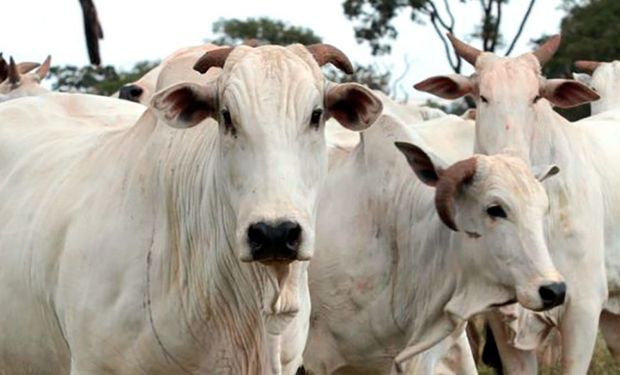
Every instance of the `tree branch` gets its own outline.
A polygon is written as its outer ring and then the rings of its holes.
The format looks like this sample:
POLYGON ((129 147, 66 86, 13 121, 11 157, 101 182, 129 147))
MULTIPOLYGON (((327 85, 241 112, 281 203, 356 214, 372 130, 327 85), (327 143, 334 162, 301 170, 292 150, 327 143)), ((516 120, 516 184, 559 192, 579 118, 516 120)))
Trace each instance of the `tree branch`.
POLYGON ((431 15, 431 22, 436 32, 443 44, 448 61, 451 67, 456 74, 461 72, 462 61, 459 55, 455 55, 457 61, 455 62, 451 53, 451 45, 446 38, 444 34, 437 24, 437 23, 431 15))
POLYGON ((451 32, 454 27, 455 23, 455 19, 448 2, 448 0, 444 0, 444 6, 448 15, 450 19, 450 30, 451 32))
POLYGON ((496 48, 500 36, 500 32, 499 32, 501 20, 502 12, 501 3, 502 5, 502 0, 495 0, 496 6, 496 12, 497 14, 495 18, 495 24, 493 33, 493 37, 491 45, 490 51, 494 52, 496 48))
POLYGON ((506 52, 504 56, 509 56, 513 50, 515 46, 523 31, 525 25, 529 17, 532 10, 534 4, 536 0, 531 0, 522 20, 519 27, 517 32, 506 52))

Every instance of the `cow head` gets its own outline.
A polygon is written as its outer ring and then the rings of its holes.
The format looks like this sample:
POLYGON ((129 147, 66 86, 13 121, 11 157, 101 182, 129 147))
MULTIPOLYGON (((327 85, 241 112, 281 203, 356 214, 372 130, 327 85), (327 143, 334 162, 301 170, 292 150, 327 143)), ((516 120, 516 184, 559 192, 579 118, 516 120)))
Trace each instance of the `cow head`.
POLYGON ((585 73, 573 73, 573 77, 578 81, 590 87, 600 95, 601 99, 591 103, 592 113, 600 113, 620 106, 620 61, 605 62, 591 61, 582 61, 575 61, 575 66, 585 73))
POLYGON ((217 78, 204 84, 181 83, 160 91, 153 97, 152 105, 159 117, 172 127, 213 126, 217 124, 203 121, 208 118, 216 119, 219 130, 216 151, 219 155, 218 182, 227 205, 236 215, 236 231, 234 247, 240 260, 247 262, 256 261, 266 264, 281 264, 296 260, 309 260, 313 252, 314 230, 318 193, 326 174, 327 156, 324 128, 326 119, 334 117, 344 126, 353 130, 363 130, 370 126, 381 113, 382 104, 368 89, 354 83, 336 84, 325 81, 319 65, 332 63, 344 70, 351 72, 351 64, 343 53, 333 47, 325 45, 310 46, 292 45, 287 47, 273 46, 224 48, 206 53, 194 66, 202 74, 212 67, 224 68, 217 78))
MULTIPOLYGON (((537 130, 529 125, 548 121, 548 117, 551 112, 550 104, 564 108, 575 106, 599 99, 597 93, 581 83, 574 80, 562 79, 546 79, 541 76, 541 66, 549 61, 559 46, 560 35, 553 36, 536 50, 514 58, 498 56, 492 53, 480 51, 449 35, 457 54, 475 66, 475 74, 469 77, 458 75, 449 75, 432 77, 415 85, 416 89, 428 92, 447 99, 455 99, 469 94, 476 101, 477 151, 483 153, 495 153, 510 150, 520 153, 527 152, 532 135, 537 130)), ((526 158, 530 155, 519 155, 526 158)))
POLYGON ((403 152, 418 178, 427 185, 435 188, 435 207, 442 222, 452 230, 461 232, 484 245, 476 247, 483 253, 473 253, 466 251, 456 255, 463 258, 462 264, 476 264, 476 274, 484 278, 486 283, 493 283, 499 289, 506 289, 511 294, 498 296, 497 304, 515 298, 525 307, 535 310, 545 310, 563 303, 567 287, 552 263, 545 241, 543 230, 543 222, 549 207, 547 196, 540 182, 560 171, 555 165, 529 170, 525 163, 519 159, 500 154, 492 156, 477 155, 445 168, 432 160, 427 153, 412 144, 396 143, 397 147, 403 152))
POLYGON ((0 54, 0 92, 7 100, 13 98, 36 95, 48 92, 46 89, 40 86, 40 82, 46 77, 49 71, 51 63, 51 56, 48 56, 42 64, 27 62, 16 64, 11 56, 9 65, 0 54))

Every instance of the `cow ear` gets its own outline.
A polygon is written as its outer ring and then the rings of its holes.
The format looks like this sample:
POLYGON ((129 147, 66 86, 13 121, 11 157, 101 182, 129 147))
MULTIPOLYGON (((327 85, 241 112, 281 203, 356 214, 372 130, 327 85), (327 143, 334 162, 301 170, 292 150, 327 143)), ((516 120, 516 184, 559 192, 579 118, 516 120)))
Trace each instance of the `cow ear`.
POLYGON ((350 130, 359 131, 365 130, 373 124, 381 114, 383 109, 383 105, 379 98, 373 94, 370 90, 363 86, 355 83, 345 83, 343 84, 332 84, 328 86, 326 94, 325 103, 326 108, 330 116, 334 117, 341 125, 350 130))
POLYGON ((573 72, 572 75, 574 80, 575 80, 589 87, 591 87, 592 77, 591 75, 584 73, 577 73, 573 72))
POLYGON ((542 89, 542 96, 544 97, 557 107, 564 108, 568 108, 576 106, 600 99, 600 96, 594 91, 583 84, 574 80, 562 79, 552 79, 545 82, 542 89))
POLYGON ((48 75, 50 69, 51 63, 51 55, 48 55, 42 64, 38 68, 36 71, 37 76, 42 80, 43 79, 48 75))
POLYGON ((560 168, 556 165, 554 164, 550 164, 552 165, 548 165, 534 166, 532 168, 532 172, 536 178, 537 179, 541 182, 559 173, 560 172, 560 168))
POLYGON ((417 146, 406 142, 395 142, 395 146, 404 154, 409 164, 418 178, 425 184, 429 186, 435 187, 439 180, 442 169, 443 168, 436 165, 436 164, 426 152, 417 146))
POLYGON ((200 123, 208 117, 214 117, 217 110, 217 96, 215 86, 202 86, 192 83, 180 83, 160 91, 155 94, 151 101, 151 106, 155 111, 158 117, 172 127, 177 128, 190 128, 200 123))
POLYGON ((425 80, 414 85, 414 88, 420 91, 427 92, 445 99, 454 99, 459 98, 471 93, 473 87, 469 78, 461 75, 451 74, 453 75, 438 76, 432 77, 425 80))

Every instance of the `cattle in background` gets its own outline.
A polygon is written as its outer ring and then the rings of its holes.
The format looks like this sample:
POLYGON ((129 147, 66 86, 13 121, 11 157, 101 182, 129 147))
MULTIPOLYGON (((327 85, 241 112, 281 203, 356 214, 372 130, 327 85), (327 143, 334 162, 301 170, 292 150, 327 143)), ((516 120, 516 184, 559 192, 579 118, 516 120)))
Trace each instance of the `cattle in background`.
MULTIPOLYGON (((137 123, 114 127, 88 126, 73 123, 70 116, 51 116, 41 106, 55 94, 12 101, 0 106, 0 151, 19 156, 0 163, 0 261, 4 265, 0 278, 0 370, 13 374, 27 367, 40 374, 167 373, 252 374, 294 374, 300 362, 307 332, 309 309, 306 269, 313 252, 317 198, 328 167, 323 122, 332 116, 350 129, 361 130, 370 126, 381 112, 381 102, 368 90, 359 85, 326 83, 319 66, 330 62, 350 73, 349 59, 332 47, 291 45, 212 51, 201 58, 194 67, 202 73, 212 66, 224 67, 217 79, 204 84, 180 83, 159 92, 137 123)), ((84 101, 112 100, 81 95, 84 101)))
POLYGON ((580 70, 586 73, 573 73, 573 77, 577 80, 587 85, 596 91, 600 95, 600 99, 590 103, 592 116, 609 110, 620 108, 620 61, 604 62, 580 60, 575 62, 575 66, 580 70))
MULTIPOLYGON (((457 53, 474 66, 476 71, 471 77, 456 75, 432 77, 414 86, 449 100, 470 94, 477 103, 475 152, 486 154, 508 152, 518 156, 530 164, 557 163, 563 171, 561 176, 545 183, 551 204, 546 237, 554 262, 567 281, 569 293, 566 306, 544 314, 539 320, 529 317, 532 313, 517 307, 516 319, 510 326, 520 329, 512 335, 512 344, 523 351, 508 347, 506 342, 497 341, 507 373, 537 373, 534 349, 544 337, 545 325, 554 324, 561 330, 562 346, 562 374, 585 374, 592 356, 600 314, 604 310, 601 326, 604 332, 618 332, 620 308, 620 235, 616 229, 620 220, 620 197, 616 194, 620 183, 620 169, 615 167, 620 159, 620 130, 618 126, 619 112, 607 112, 572 124, 553 111, 551 105, 569 107, 600 99, 596 93, 578 81, 561 79, 546 79, 541 76, 541 66, 550 59, 559 46, 560 36, 554 36, 535 51, 513 58, 499 57, 491 53, 482 52, 450 36, 457 53), (535 326, 527 323, 535 321, 544 322, 535 326)), ((614 346, 617 350, 620 342, 616 341, 614 346)))
POLYGON ((46 77, 49 71, 51 62, 51 56, 48 56, 42 64, 29 62, 15 63, 12 56, 8 65, 0 54, 0 102, 20 97, 38 95, 50 92, 39 84, 46 77))
MULTIPOLYGON (((429 373, 448 348, 444 343, 448 335, 455 334, 457 340, 463 340, 462 330, 468 317, 489 307, 516 299, 530 308, 540 310, 562 303, 564 296, 562 279, 552 264, 544 242, 543 219, 549 205, 543 189, 522 161, 508 156, 477 156, 455 163, 452 167, 408 143, 397 143, 407 160, 394 145, 394 141, 426 144, 425 140, 442 138, 440 119, 417 126, 404 125, 389 112, 383 114, 372 128, 364 132, 361 141, 352 152, 332 166, 319 205, 316 252, 309 272, 312 309, 310 334, 304 358, 305 367, 312 374, 356 373, 387 373, 393 365, 409 373, 429 373), (428 138, 419 135, 418 129, 427 133, 428 138)), ((475 372, 475 366, 467 345, 462 345, 467 351, 460 356, 465 371, 475 372)), ((555 167, 539 168, 541 180, 555 173, 555 167)), ((467 129, 461 118, 449 116, 457 121, 453 126, 467 129)), ((448 127, 444 135, 454 131, 448 127)))
MULTIPOLYGON (((121 87, 117 95, 119 98, 143 104, 147 106, 155 93, 157 87, 162 87, 162 84, 158 85, 158 79, 164 68, 173 69, 176 73, 181 74, 192 72, 192 68, 197 59, 209 51, 220 48, 227 48, 211 44, 205 44, 201 45, 193 46, 178 49, 164 59, 159 65, 152 69, 137 81, 126 84, 121 87)), ((166 73, 170 77, 171 73, 166 73)), ((177 78, 177 82, 181 79, 177 78)))

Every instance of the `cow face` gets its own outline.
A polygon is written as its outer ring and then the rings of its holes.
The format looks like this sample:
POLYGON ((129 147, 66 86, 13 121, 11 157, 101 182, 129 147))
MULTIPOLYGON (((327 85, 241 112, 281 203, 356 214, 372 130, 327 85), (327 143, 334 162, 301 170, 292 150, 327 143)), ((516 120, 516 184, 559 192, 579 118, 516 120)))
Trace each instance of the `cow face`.
POLYGON ((154 96, 152 104, 163 120, 173 127, 183 128, 197 125, 209 116, 219 123, 218 152, 218 182, 227 204, 236 214, 236 248, 240 261, 258 261, 268 264, 310 259, 313 251, 314 229, 318 194, 327 171, 327 155, 324 131, 325 120, 332 116, 348 129, 361 130, 370 126, 381 112, 381 102, 368 90, 358 84, 332 84, 326 83, 314 56, 302 45, 285 47, 267 46, 256 48, 242 46, 226 53, 223 69, 217 80, 202 85, 183 83, 161 91, 154 96))
POLYGON ((620 103, 620 61, 616 61, 609 62, 585 61, 576 61, 575 66, 586 73, 573 73, 573 77, 578 81, 590 87, 600 95, 601 99, 591 103, 592 114, 600 113, 617 107, 620 103))
POLYGON ((493 303, 502 303, 514 297, 525 307, 534 310, 548 309, 563 303, 567 287, 552 263, 544 238, 544 220, 549 207, 547 196, 540 182, 560 171, 556 166, 535 169, 536 177, 520 159, 503 155, 488 156, 478 155, 445 168, 436 165, 426 153, 417 147, 406 143, 397 143, 398 148, 404 153, 417 176, 425 183, 436 188, 435 197, 436 209, 442 221, 453 230, 458 231, 480 243, 480 253, 463 252, 457 255, 462 257, 462 264, 473 264, 476 268, 473 272, 496 287, 509 293, 501 296, 493 303))
POLYGON ((548 61, 558 47, 560 39, 556 35, 537 50, 514 58, 499 57, 491 53, 481 52, 453 37, 452 42, 458 54, 475 66, 475 74, 469 77, 457 75, 436 76, 416 84, 414 88, 446 98, 452 99, 468 95, 476 101, 476 152, 488 154, 507 152, 517 154, 525 159, 529 159, 530 143, 533 135, 541 131, 539 124, 550 121, 551 108, 550 103, 558 107, 567 108, 599 99, 598 95, 586 86, 574 80, 560 79, 547 80, 541 77, 541 65, 548 61))

